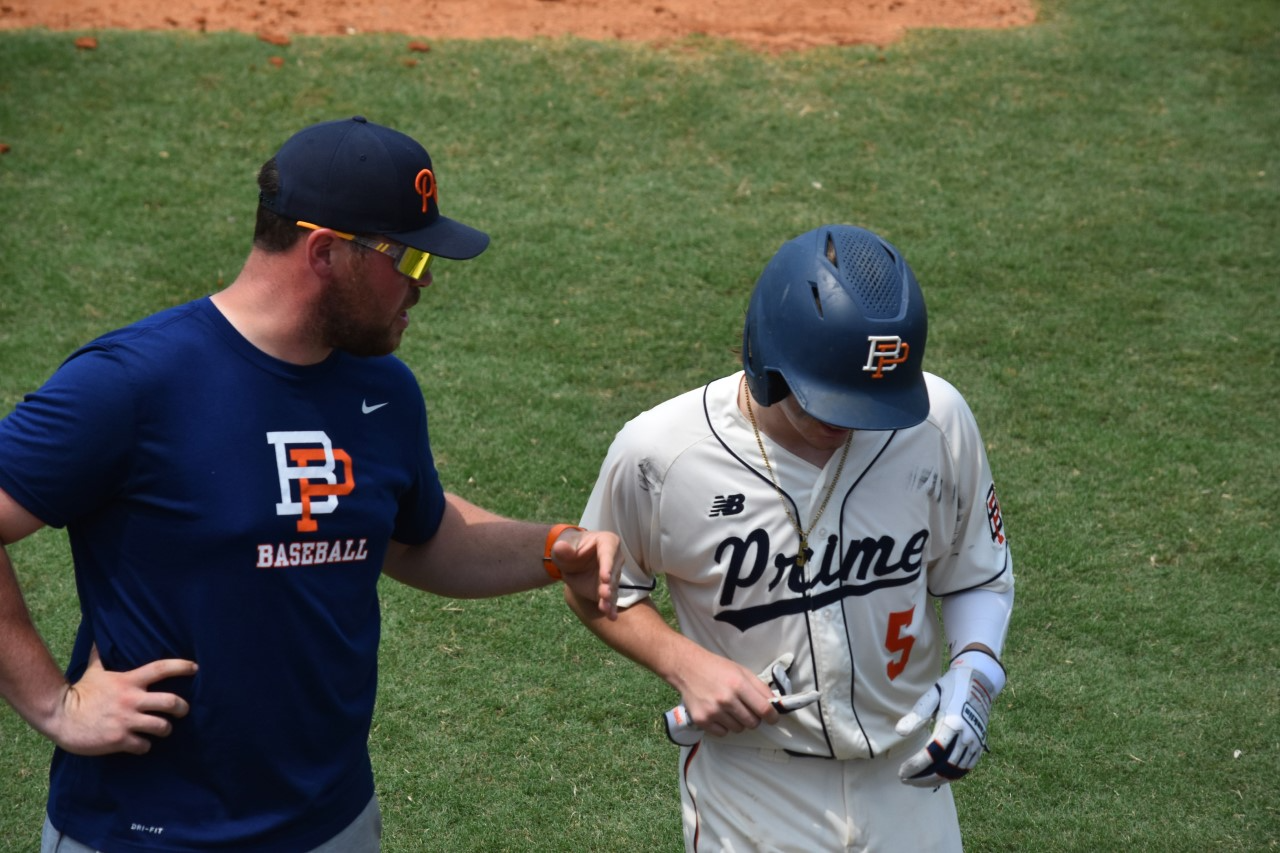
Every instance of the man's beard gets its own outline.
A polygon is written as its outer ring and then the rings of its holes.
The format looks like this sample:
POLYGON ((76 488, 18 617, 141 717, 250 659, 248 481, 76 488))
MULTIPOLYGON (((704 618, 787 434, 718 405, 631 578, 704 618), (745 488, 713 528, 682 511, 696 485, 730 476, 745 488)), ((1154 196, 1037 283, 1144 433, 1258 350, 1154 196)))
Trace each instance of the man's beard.
POLYGON ((379 326, 362 318, 368 313, 367 289, 358 270, 362 257, 352 270, 334 278, 322 294, 313 322, 322 341, 328 346, 345 351, 359 357, 383 356, 394 352, 400 342, 400 334, 392 328, 393 319, 379 326))

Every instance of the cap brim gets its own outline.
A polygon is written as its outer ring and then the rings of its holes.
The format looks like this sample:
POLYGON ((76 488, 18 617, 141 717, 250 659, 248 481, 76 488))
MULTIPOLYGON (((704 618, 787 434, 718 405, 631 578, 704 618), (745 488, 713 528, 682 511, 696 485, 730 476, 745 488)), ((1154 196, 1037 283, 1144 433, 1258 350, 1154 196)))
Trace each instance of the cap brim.
POLYGON ((443 216, 438 216, 429 226, 408 232, 389 232, 384 235, 417 249, 451 260, 466 260, 476 257, 488 247, 490 238, 488 234, 457 221, 443 216))
POLYGON ((812 386, 802 388, 791 387, 797 402, 805 413, 829 425, 846 429, 869 430, 891 430, 908 428, 923 422, 928 416, 930 406, 926 383, 922 380, 912 385, 889 391, 882 390, 874 393, 863 393, 844 388, 826 390, 812 386))

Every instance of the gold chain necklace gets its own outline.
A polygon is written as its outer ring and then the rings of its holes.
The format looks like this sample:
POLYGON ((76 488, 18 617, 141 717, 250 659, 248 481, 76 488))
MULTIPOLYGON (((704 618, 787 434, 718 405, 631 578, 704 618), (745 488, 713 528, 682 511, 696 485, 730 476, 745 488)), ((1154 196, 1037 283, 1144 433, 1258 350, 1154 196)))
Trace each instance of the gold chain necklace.
POLYGON ((763 462, 788 519, 799 536, 800 548, 795 560, 796 567, 803 568, 807 561, 808 545, 808 535, 813 531, 826 508, 842 473, 852 440, 852 433, 846 438, 836 472, 817 511, 807 532, 802 528, 796 516, 792 514, 784 493, 780 486, 764 447, 763 440, 754 415, 749 388, 744 387, 747 415, 752 427, 763 462))

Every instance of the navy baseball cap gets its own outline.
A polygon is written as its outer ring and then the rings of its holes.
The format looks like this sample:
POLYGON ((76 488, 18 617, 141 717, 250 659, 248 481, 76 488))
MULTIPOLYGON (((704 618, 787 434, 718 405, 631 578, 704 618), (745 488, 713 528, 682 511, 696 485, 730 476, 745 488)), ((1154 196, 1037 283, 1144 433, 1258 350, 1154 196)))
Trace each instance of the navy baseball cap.
POLYGON ((355 234, 384 236, 409 246, 447 259, 464 260, 477 256, 488 247, 489 235, 439 213, 437 178, 427 151, 413 138, 358 116, 308 126, 288 139, 275 156, 279 174, 279 190, 274 196, 260 195, 260 204, 281 216, 355 234))

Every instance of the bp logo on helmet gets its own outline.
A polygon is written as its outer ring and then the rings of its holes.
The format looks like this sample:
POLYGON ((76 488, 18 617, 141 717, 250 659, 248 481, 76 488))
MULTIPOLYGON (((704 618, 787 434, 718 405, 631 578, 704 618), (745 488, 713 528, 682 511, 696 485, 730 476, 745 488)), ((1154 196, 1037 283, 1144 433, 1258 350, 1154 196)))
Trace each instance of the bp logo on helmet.
POLYGON ((861 369, 865 372, 872 372, 872 379, 884 379, 885 372, 894 370, 897 366, 907 361, 910 353, 910 344, 898 336, 884 336, 868 335, 869 347, 867 362, 861 369))

